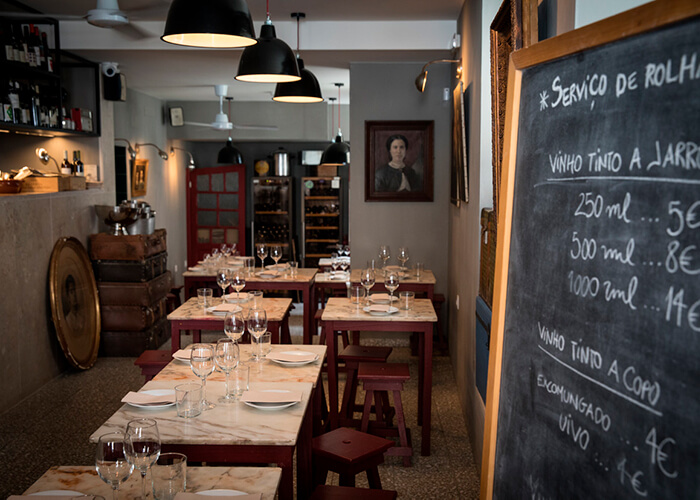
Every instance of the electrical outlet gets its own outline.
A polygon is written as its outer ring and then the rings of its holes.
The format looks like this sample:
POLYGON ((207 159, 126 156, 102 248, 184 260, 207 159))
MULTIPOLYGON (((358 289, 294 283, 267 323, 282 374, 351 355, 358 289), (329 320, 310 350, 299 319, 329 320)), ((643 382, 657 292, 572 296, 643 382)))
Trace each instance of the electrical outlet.
POLYGON ((443 88, 443 101, 449 101, 450 99, 450 89, 448 88, 443 88))
POLYGON ((460 299, 459 295, 457 295, 455 301, 456 309, 459 310, 460 306, 460 299))
POLYGON ((177 273, 178 271, 178 266, 176 263, 174 266, 174 273, 177 273))

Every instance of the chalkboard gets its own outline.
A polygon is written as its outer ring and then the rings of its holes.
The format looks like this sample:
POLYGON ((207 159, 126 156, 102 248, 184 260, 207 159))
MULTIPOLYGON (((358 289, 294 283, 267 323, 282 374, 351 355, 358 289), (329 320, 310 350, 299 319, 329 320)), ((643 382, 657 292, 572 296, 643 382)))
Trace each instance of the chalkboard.
MULTIPOLYGON (((495 321, 499 361, 491 373, 487 412, 494 412, 485 437, 486 496, 499 499, 700 498, 700 19, 695 5, 687 17, 625 38, 524 67, 530 48, 515 54, 509 89, 513 89, 510 132, 504 180, 510 191, 500 228, 495 321)), ((592 38, 616 25, 609 22, 586 30, 592 38)))

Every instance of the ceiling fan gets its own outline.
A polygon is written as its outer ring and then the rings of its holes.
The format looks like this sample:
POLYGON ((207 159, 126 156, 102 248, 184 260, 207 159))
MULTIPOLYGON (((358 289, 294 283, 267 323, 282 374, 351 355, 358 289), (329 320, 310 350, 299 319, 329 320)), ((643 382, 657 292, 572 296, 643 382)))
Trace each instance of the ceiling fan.
MULTIPOLYGON (((71 15, 55 13, 23 12, 3 12, 1 15, 17 17, 49 17, 61 20, 77 20, 84 19, 90 24, 97 27, 117 30, 125 35, 135 39, 141 39, 156 36, 131 23, 125 11, 120 10, 117 0, 96 0, 96 5, 94 9, 90 9, 85 15, 71 15)), ((130 15, 134 14, 144 16, 151 13, 158 14, 162 13, 163 19, 167 12, 168 4, 162 0, 155 5, 146 6, 128 10, 130 15)))
POLYGON ((230 112, 230 102, 232 98, 226 97, 228 89, 228 85, 215 85, 215 93, 219 100, 219 110, 213 122, 209 123, 183 121, 185 125, 207 127, 216 130, 246 129, 249 130, 269 130, 271 131, 278 130, 278 126, 252 125, 247 125, 235 124, 229 121, 229 115, 223 112, 223 101, 225 97, 229 102, 229 114, 230 112))

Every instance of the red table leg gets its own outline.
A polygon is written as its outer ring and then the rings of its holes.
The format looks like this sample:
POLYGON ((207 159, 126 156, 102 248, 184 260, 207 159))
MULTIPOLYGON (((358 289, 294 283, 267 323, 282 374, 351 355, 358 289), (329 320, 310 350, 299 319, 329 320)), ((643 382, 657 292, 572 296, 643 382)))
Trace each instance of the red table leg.
POLYGON ((330 430, 338 428, 338 390, 337 367, 337 338, 334 332, 334 322, 328 320, 324 325, 327 348, 327 368, 329 392, 329 414, 330 430))

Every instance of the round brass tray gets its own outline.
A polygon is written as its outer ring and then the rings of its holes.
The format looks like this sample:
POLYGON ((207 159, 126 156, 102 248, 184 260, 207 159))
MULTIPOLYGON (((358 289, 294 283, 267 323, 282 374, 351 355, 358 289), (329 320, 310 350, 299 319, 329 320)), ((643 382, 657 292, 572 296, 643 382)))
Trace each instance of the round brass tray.
POLYGON ((49 282, 52 317, 60 344, 68 361, 74 366, 81 369, 88 369, 96 362, 99 348, 101 320, 97 288, 88 254, 80 241, 71 237, 63 237, 56 242, 50 259, 49 282))

